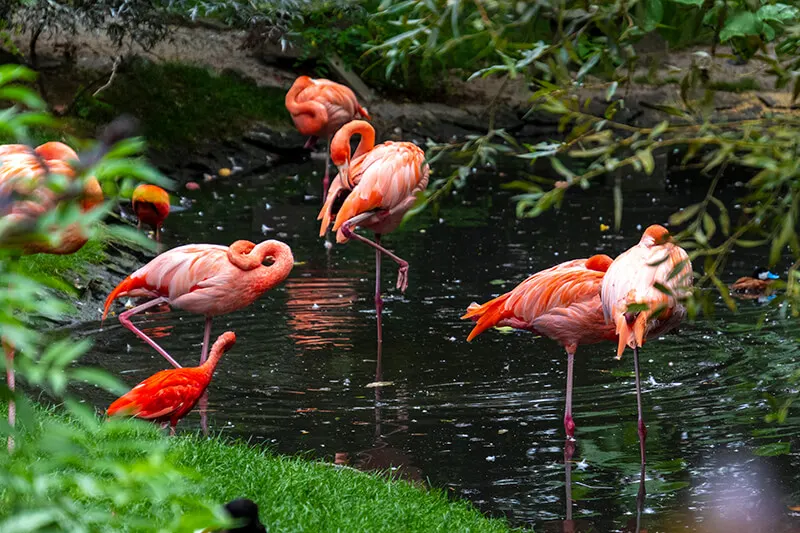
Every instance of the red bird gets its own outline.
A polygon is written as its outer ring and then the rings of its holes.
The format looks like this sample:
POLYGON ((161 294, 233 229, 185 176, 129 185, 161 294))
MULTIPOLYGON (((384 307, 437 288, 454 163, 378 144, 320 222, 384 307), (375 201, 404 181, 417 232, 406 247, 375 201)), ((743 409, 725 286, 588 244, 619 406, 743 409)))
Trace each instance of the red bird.
POLYGON ((371 119, 366 110, 360 106, 353 91, 345 86, 326 79, 313 79, 307 76, 301 76, 296 79, 285 98, 285 105, 300 133, 310 137, 306 144, 307 148, 312 148, 318 137, 327 139, 325 171, 323 182, 323 198, 327 196, 329 181, 329 168, 328 161, 330 150, 330 139, 343 125, 359 117, 371 119))
MULTIPOLYGON (((3 223, 9 223, 12 232, 16 226, 31 222, 57 207, 57 197, 49 187, 40 181, 49 173, 59 174, 74 179, 75 172, 70 162, 78 162, 78 155, 68 146, 59 142, 48 142, 34 149, 26 145, 18 144, 0 146, 0 216, 3 223), (20 195, 23 199, 13 200, 14 195, 20 195)), ((21 249, 24 254, 46 253, 55 254, 69 254, 77 251, 87 242, 88 237, 79 223, 74 223, 62 229, 54 242, 43 241, 36 236, 24 234, 17 236, 21 242, 21 249)), ((103 193, 98 181, 93 176, 84 180, 83 195, 80 204, 83 213, 92 210, 103 203, 103 193)), ((3 346, 6 353, 6 370, 8 387, 13 393, 15 389, 14 358, 14 348, 4 341, 3 346)), ((13 398, 9 403, 9 425, 15 425, 15 404, 13 398)), ((9 439, 9 448, 13 448, 13 441, 9 439)))
POLYGON ((132 195, 132 207, 138 219, 138 228, 141 229, 143 223, 153 227, 155 231, 155 240, 160 243, 160 228, 170 212, 170 203, 169 194, 162 188, 155 185, 143 184, 136 187, 132 195))
POLYGON ((617 257, 608 269, 602 284, 601 296, 605 320, 614 327, 619 338, 617 359, 621 358, 627 344, 633 349, 638 413, 638 428, 640 440, 641 463, 645 464, 645 443, 647 431, 643 420, 639 371, 638 348, 642 346, 647 337, 661 335, 677 327, 685 316, 686 310, 679 302, 692 286, 692 266, 686 251, 674 243, 668 231, 660 225, 651 225, 645 231, 639 243, 617 257))
POLYGON ((222 334, 212 346, 209 357, 204 363, 197 367, 171 369, 160 371, 137 385, 129 392, 112 403, 107 410, 108 416, 131 416, 163 423, 169 423, 171 436, 175 434, 176 424, 193 409, 209 385, 215 369, 223 354, 230 350, 236 340, 235 334, 229 331, 222 334))
POLYGON ((404 292, 407 287, 408 263, 380 245, 380 236, 397 228, 406 212, 410 209, 416 200, 416 195, 427 187, 430 170, 423 151, 413 143, 388 141, 375 147, 375 131, 369 123, 362 121, 352 121, 344 126, 335 134, 331 146, 331 157, 340 170, 332 184, 323 207, 318 216, 321 220, 320 237, 325 235, 335 215, 332 231, 337 232, 337 242, 343 243, 352 237, 376 249, 376 283, 375 300, 379 318, 383 307, 380 295, 380 261, 382 253, 400 265, 397 283, 397 288, 404 292), (355 233, 352 229, 357 226, 374 231, 376 238, 375 242, 355 233), (350 138, 358 133, 362 137, 356 151, 351 157, 350 138))
POLYGON ((472 304, 462 319, 471 319, 477 322, 467 339, 469 341, 493 326, 509 326, 514 328, 528 330, 556 341, 564 347, 568 356, 566 398, 564 425, 568 438, 574 438, 575 425, 572 416, 572 399, 574 354, 579 345, 596 343, 606 340, 616 340, 614 325, 605 324, 600 294, 602 283, 607 270, 612 263, 612 259, 605 255, 596 255, 586 259, 578 259, 565 262, 532 275, 512 290, 482 305, 472 304))

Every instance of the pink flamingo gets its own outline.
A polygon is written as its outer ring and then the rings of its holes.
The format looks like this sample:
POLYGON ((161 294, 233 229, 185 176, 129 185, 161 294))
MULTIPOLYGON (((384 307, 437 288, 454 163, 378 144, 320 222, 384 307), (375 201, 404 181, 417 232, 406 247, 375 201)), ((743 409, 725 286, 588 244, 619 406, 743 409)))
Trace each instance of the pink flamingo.
POLYGON ((554 340, 564 347, 568 355, 566 397, 564 425, 568 439, 574 439, 575 424, 572 415, 572 400, 574 355, 579 345, 596 343, 606 340, 615 340, 616 336, 613 325, 606 324, 603 315, 600 292, 604 277, 613 260, 606 255, 596 255, 586 259, 578 259, 565 262, 534 274, 510 291, 482 305, 471 304, 462 319, 471 319, 477 322, 466 340, 470 341, 492 326, 507 326, 527 330, 554 340))
POLYGON ((382 311, 382 302, 380 294, 380 262, 382 253, 400 265, 396 287, 404 292, 408 285, 408 263, 379 244, 381 235, 392 231, 398 227, 404 215, 416 201, 416 194, 427 187, 430 169, 425 160, 425 153, 413 143, 388 141, 375 147, 375 132, 371 125, 364 121, 357 120, 348 123, 335 134, 331 144, 331 156, 339 171, 332 184, 318 217, 321 221, 320 236, 325 236, 334 216, 332 231, 337 232, 337 243, 343 243, 352 238, 363 242, 376 250, 376 278, 375 301, 378 318, 378 340, 381 341, 380 319, 382 311), (373 231, 376 236, 374 242, 354 232, 353 227, 362 227, 373 231), (355 153, 351 158, 350 138, 356 134, 360 135, 361 139, 355 153))
MULTIPOLYGON (((131 317, 152 307, 165 303, 174 307, 205 316, 205 328, 200 361, 201 366, 206 360, 213 317, 230 313, 250 305, 265 292, 283 281, 291 271, 294 261, 290 247, 284 243, 276 240, 268 240, 257 245, 244 239, 233 243, 230 247, 206 244, 195 244, 178 247, 161 254, 122 281, 106 299, 103 316, 104 320, 113 301, 124 296, 153 298, 151 300, 120 314, 119 319, 122 324, 152 347, 176 368, 182 368, 163 348, 131 323, 131 317), (268 257, 274 262, 269 266, 262 264, 268 257)), ((207 401, 205 395, 201 403, 203 431, 208 431, 204 406, 207 401)))
POLYGON ((371 119, 366 110, 359 104, 353 91, 345 86, 326 79, 313 79, 307 76, 301 76, 296 79, 285 98, 285 105, 300 133, 310 137, 305 146, 310 149, 319 137, 323 137, 327 140, 325 170, 323 181, 323 198, 327 197, 329 182, 329 157, 331 145, 331 136, 345 124, 359 117, 371 119))
POLYGON ((621 358, 627 344, 633 349, 638 415, 638 431, 640 439, 641 463, 645 464, 645 443, 647 431, 643 420, 638 351, 647 337, 663 334, 677 327, 685 316, 686 310, 679 302, 692 286, 692 266, 686 251, 674 243, 668 231, 660 225, 652 225, 645 230, 639 243, 617 257, 608 269, 602 283, 601 296, 605 321, 614 326, 619 339, 617 359, 621 358))

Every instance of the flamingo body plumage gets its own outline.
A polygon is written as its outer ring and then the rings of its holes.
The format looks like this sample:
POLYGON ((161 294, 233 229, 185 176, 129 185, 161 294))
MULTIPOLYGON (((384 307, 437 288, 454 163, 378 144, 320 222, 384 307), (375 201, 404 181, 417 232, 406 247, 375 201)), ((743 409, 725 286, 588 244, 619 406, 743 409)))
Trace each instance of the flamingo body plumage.
POLYGON ((518 329, 528 330, 556 341, 564 347, 568 355, 567 395, 564 422, 568 438, 573 438, 575 427, 571 412, 572 384, 572 371, 575 351, 579 345, 596 343, 616 339, 614 326, 605 323, 600 295, 604 277, 613 260, 606 255, 596 255, 586 259, 577 259, 565 262, 533 274, 510 291, 481 305, 475 303, 471 304, 462 319, 472 319, 476 324, 466 340, 470 341, 493 326, 508 326, 518 329))
POLYGON ((367 111, 361 106, 352 90, 345 86, 326 79, 313 79, 307 76, 300 76, 295 81, 285 97, 285 105, 290 114, 295 125, 300 133, 309 137, 306 147, 311 148, 319 137, 326 139, 325 171, 323 179, 323 198, 327 197, 329 184, 329 168, 330 138, 346 123, 359 118, 372 119, 367 111))
POLYGON ((221 357, 235 344, 236 338, 235 334, 229 331, 222 334, 212 346, 209 357, 204 363, 196 367, 162 370, 138 384, 130 391, 112 403, 107 410, 108 416, 130 416, 169 424, 173 434, 177 423, 194 408, 209 386, 214 371, 221 357))

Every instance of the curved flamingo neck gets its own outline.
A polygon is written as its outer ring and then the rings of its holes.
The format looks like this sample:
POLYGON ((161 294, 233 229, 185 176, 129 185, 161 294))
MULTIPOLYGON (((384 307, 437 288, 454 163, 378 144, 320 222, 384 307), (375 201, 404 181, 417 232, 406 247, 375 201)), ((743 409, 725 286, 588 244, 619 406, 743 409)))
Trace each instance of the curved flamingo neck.
POLYGON ((367 122, 360 120, 355 120, 346 124, 335 134, 331 144, 331 157, 334 163, 340 167, 349 163, 351 156, 350 140, 355 135, 360 135, 361 139, 355 152, 351 158, 356 158, 367 153, 373 149, 375 144, 375 132, 372 126, 367 122))
POLYGON ((261 268, 262 272, 256 285, 253 289, 261 293, 276 285, 285 279, 293 268, 294 260, 290 247, 284 243, 276 240, 269 240, 256 245, 251 242, 242 240, 234 242, 229 248, 228 257, 233 265, 245 271, 261 268), (263 265, 264 260, 270 256, 274 261, 270 266, 263 265))
POLYGON ((235 333, 228 331, 219 336, 211 348, 209 358, 199 367, 204 370, 210 378, 222 356, 236 343, 236 337, 235 333))
POLYGON ((323 104, 315 100, 311 99, 298 103, 297 98, 301 92, 314 84, 313 80, 307 76, 300 76, 294 83, 288 92, 285 98, 285 106, 292 116, 294 122, 303 135, 314 135, 324 128, 328 121, 328 115, 327 110, 323 104))

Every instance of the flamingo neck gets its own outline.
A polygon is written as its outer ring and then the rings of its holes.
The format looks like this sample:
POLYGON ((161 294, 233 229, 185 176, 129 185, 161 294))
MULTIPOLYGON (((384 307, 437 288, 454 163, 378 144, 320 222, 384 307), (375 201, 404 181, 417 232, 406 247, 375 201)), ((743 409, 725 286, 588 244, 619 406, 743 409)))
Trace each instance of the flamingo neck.
POLYGON ((315 100, 311 99, 300 102, 296 99, 302 91, 314 84, 313 80, 305 75, 297 79, 288 92, 285 98, 285 105, 297 127, 303 135, 315 135, 324 128, 328 121, 328 115, 327 110, 323 104, 315 100))
POLYGON ((294 260, 290 247, 284 243, 276 240, 269 240, 256 245, 248 241, 236 241, 229 247, 228 256, 232 264, 245 271, 253 270, 257 268, 262 269, 255 290, 262 292, 276 285, 285 279, 293 268, 294 260), (270 266, 263 265, 264 260, 270 256, 274 261, 270 266))
POLYGON ((335 134, 331 144, 331 157, 334 163, 339 167, 349 164, 351 157, 350 139, 355 135, 360 135, 361 139, 355 152, 351 158, 357 158, 369 152, 374 148, 375 140, 375 132, 372 126, 367 122, 360 120, 355 120, 346 124, 335 134))
POLYGON ((209 357, 200 367, 204 372, 208 376, 209 380, 221 358, 235 344, 236 338, 235 333, 228 331, 219 336, 211 348, 209 357))

